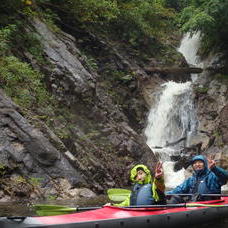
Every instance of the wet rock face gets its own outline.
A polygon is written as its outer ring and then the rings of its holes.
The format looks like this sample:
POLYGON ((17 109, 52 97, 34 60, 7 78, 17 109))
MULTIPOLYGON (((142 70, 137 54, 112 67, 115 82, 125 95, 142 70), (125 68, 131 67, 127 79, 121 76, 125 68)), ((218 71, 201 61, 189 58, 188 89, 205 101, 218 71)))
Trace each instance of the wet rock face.
MULTIPOLYGON (((198 133, 194 139, 193 138, 193 143, 202 143, 201 148, 201 153, 208 155, 214 155, 218 165, 222 166, 223 168, 227 168, 227 152, 228 138, 227 134, 228 114, 228 110, 227 106, 228 102, 228 87, 226 82, 218 79, 216 74, 219 70, 219 66, 218 64, 216 70, 214 73, 215 68, 211 71, 207 70, 200 75, 196 85, 195 92, 196 95, 195 98, 198 115, 199 125, 198 129, 198 133)), ((206 66, 210 69, 210 63, 206 66)), ((223 65, 225 63, 220 63, 223 65)))
POLYGON ((228 105, 226 105, 222 110, 220 114, 219 128, 221 132, 222 136, 223 143, 227 145, 228 145, 228 105))
POLYGON ((94 76, 87 71, 80 62, 79 58, 82 57, 79 51, 74 44, 76 40, 71 36, 63 32, 58 35, 54 34, 47 26, 46 24, 42 22, 38 19, 35 19, 31 22, 34 29, 39 37, 44 49, 45 57, 49 63, 40 67, 47 72, 48 76, 46 79, 49 83, 50 89, 51 87, 53 93, 61 100, 69 104, 73 101, 77 100, 75 96, 79 95, 82 97, 90 96, 94 93, 95 81, 94 76))
MULTIPOLYGON (((79 174, 60 153, 39 130, 30 125, 26 119, 19 113, 19 109, 9 98, 5 97, 4 93, 0 91, 0 149, 1 171, 2 178, 4 178, 5 172, 16 174, 31 178, 39 178, 43 180, 41 182, 44 187, 48 183, 52 182, 52 178, 58 178, 62 177, 67 178, 73 178, 75 183, 82 183, 82 179, 79 174)), ((22 191, 23 186, 26 186, 24 182, 20 184, 20 189, 14 191, 16 196, 21 196, 28 195, 28 193, 31 189, 27 191, 22 191)))
MULTIPOLYGON (((68 107, 69 115, 61 121, 53 118, 53 128, 49 129, 44 123, 41 124, 42 130, 36 128, 21 115, 17 106, 1 92, 0 97, 1 110, 0 115, 0 134, 1 152, 0 157, 3 165, 11 170, 10 175, 28 176, 40 180, 38 191, 45 197, 51 196, 63 198, 77 196, 79 187, 88 187, 94 191, 103 193, 108 188, 129 185, 129 171, 134 164, 143 162, 152 168, 156 160, 152 152, 147 146, 144 139, 140 134, 144 126, 147 107, 140 95, 140 89, 136 78, 132 78, 129 82, 114 81, 111 77, 108 82, 103 78, 97 78, 97 73, 88 70, 80 52, 75 45, 75 39, 70 35, 63 33, 54 34, 43 22, 35 19, 29 29, 40 37, 44 50, 45 58, 49 64, 43 65, 35 61, 33 57, 26 52, 22 54, 32 63, 33 67, 45 73, 45 79, 51 91, 64 107, 68 107), (53 132, 65 125, 70 129, 69 138, 61 140, 53 132), (69 189, 62 185, 65 180, 69 185, 69 189), (61 152, 58 148, 61 143, 61 152)), ((112 60, 112 66, 111 70, 116 71, 125 67, 131 71, 137 70, 142 74, 146 74, 136 63, 132 63, 126 56, 122 56, 117 50, 111 49, 104 44, 108 60, 112 60)), ((19 197, 41 197, 32 189, 28 186, 23 193, 20 187, 17 191, 11 190, 19 197)), ((82 195, 90 195, 86 190, 82 195)))
MULTIPOLYGON (((46 59, 53 64, 54 68, 49 67, 44 69, 48 71, 47 79, 51 84, 52 90, 56 97, 70 107, 72 112, 76 118, 72 123, 76 126, 71 128, 71 136, 67 143, 71 145, 70 150, 72 156, 68 156, 69 160, 74 167, 82 172, 82 175, 88 184, 96 190, 100 191, 107 187, 126 184, 129 178, 128 170, 134 162, 139 162, 144 159, 147 162, 156 160, 151 153, 153 152, 145 145, 145 139, 139 134, 144 126, 147 108, 144 101, 139 96, 140 92, 137 81, 134 77, 128 82, 115 81, 111 76, 107 79, 103 78, 96 73, 88 70, 80 52, 75 45, 75 39, 71 36, 64 33, 56 35, 48 29, 46 25, 39 21, 35 20, 32 24, 35 30, 39 35, 43 43, 46 59)), ((98 72, 102 74, 102 70, 105 64, 109 64, 110 71, 118 72, 122 70, 136 72, 137 75, 147 75, 131 58, 118 52, 114 47, 110 47, 104 42, 96 37, 86 37, 87 40, 91 39, 91 43, 86 43, 92 47, 85 47, 94 51, 94 46, 99 47, 94 54, 96 58, 102 56, 98 61, 99 68, 98 72)), ((41 65, 41 69, 45 67, 41 65)))

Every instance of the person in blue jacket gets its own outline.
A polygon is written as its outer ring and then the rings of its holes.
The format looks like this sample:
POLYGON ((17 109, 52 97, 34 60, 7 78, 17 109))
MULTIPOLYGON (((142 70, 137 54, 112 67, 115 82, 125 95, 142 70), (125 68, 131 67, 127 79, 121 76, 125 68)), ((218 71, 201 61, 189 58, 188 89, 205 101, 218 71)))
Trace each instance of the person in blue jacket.
MULTIPOLYGON (((213 159, 204 157, 203 155, 197 155, 192 158, 191 163, 194 171, 193 175, 186 180, 181 184, 174 189, 170 191, 166 192, 166 194, 191 194, 193 195, 186 200, 189 201, 202 201, 215 199, 215 197, 209 196, 201 196, 201 194, 221 194, 221 186, 226 184, 228 177, 228 172, 222 168, 218 167, 213 159)), ((173 196, 169 202, 172 203, 179 203, 184 201, 183 197, 178 196, 173 196)))

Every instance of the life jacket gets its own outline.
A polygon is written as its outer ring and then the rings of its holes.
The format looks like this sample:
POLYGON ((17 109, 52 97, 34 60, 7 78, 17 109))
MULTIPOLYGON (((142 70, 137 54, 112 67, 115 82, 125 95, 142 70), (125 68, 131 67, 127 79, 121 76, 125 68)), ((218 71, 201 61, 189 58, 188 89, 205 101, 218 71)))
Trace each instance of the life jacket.
POLYGON ((153 197, 152 196, 152 185, 150 184, 138 184, 136 183, 133 188, 130 198, 130 205, 151 205, 155 203, 155 201, 153 197))

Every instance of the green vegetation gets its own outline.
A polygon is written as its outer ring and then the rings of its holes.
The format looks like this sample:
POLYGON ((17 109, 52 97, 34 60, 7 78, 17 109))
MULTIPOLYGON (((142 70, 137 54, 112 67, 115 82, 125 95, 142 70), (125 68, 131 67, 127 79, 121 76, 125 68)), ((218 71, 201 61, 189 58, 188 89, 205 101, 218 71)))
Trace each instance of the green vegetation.
POLYGON ((34 70, 26 63, 21 62, 19 59, 13 56, 3 57, 0 60, 0 85, 4 90, 15 102, 23 107, 33 109, 39 106, 46 104, 51 100, 50 96, 45 89, 41 82, 43 77, 43 75, 38 72, 34 70))
POLYGON ((204 53, 211 51, 212 47, 215 51, 218 50, 224 50, 228 51, 228 43, 227 39, 228 33, 228 1, 224 0, 190 0, 187 6, 182 10, 180 14, 179 21, 181 27, 184 32, 189 32, 194 33, 199 31, 201 34, 203 42, 202 43, 202 49, 204 53))
POLYGON ((10 51, 11 45, 11 38, 13 35, 13 34, 16 30, 16 25, 8 25, 6 26, 0 30, 0 56, 8 55, 10 51))
POLYGON ((215 77, 216 79, 222 82, 223 82, 223 83, 228 85, 228 74, 216 74, 215 77))
MULTIPOLYGON (((20 16, 23 15, 27 17, 37 15, 42 16, 50 25, 54 29, 58 29, 54 23, 63 19, 73 24, 77 22, 81 26, 88 29, 101 30, 108 33, 113 32, 123 41, 135 46, 152 39, 163 41, 169 36, 170 32, 174 31, 175 18, 182 31, 194 33, 200 31, 203 41, 203 50, 205 53, 215 46, 219 48, 228 50, 228 42, 226 38, 228 34, 228 2, 224 0, 123 0, 67 0, 63 1, 55 0, 5 0, 0 7, 0 26, 5 26, 20 21, 20 16), (5 15, 11 15, 9 18, 5 15)), ((4 47, 1 51, 5 50, 6 43, 1 43, 4 47)))
POLYGON ((50 195, 46 197, 48 198, 46 199, 51 200, 55 200, 59 197, 56 195, 50 195))
POLYGON ((39 187, 40 186, 43 179, 44 178, 36 178, 32 177, 28 179, 28 182, 34 187, 39 187))
POLYGON ((199 87, 195 88, 195 90, 196 93, 206 94, 208 92, 209 88, 203 87, 199 87))
POLYGON ((8 168, 4 165, 0 163, 0 175, 1 177, 4 176, 5 172, 6 174, 6 168, 8 168))
POLYGON ((136 45, 137 41, 143 40, 145 43, 147 38, 155 38, 159 40, 163 40, 161 39, 168 36, 164 34, 166 34, 169 30, 171 25, 170 21, 174 17, 174 13, 172 10, 168 9, 163 6, 162 1, 158 1, 144 0, 145 1, 137 0, 131 1, 119 1, 119 7, 120 13, 117 18, 113 22, 113 26, 114 24, 118 34, 122 37, 123 40, 129 41, 132 45, 136 45))
POLYGON ((43 8, 49 7, 58 13, 61 18, 72 23, 80 24, 88 29, 101 30, 108 33, 115 33, 116 36, 121 37, 121 39, 136 45, 138 40, 144 42, 151 37, 160 40, 167 36, 170 31, 175 14, 173 9, 165 7, 165 4, 163 0, 132 0, 128 1, 116 0, 117 1, 109 0, 68 0, 64 1, 54 0, 37 0, 36 2, 39 7, 43 8))

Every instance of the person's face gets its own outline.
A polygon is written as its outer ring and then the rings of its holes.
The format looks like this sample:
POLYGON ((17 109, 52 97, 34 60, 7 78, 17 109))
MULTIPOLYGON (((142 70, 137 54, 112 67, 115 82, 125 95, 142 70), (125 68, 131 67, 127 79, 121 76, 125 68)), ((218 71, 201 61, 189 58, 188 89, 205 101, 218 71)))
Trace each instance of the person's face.
POLYGON ((139 170, 138 172, 137 170, 137 174, 135 179, 137 180, 135 181, 139 181, 143 182, 145 180, 146 174, 143 170, 139 170))
POLYGON ((194 170, 200 170, 204 169, 204 162, 200 160, 195 160, 197 161, 194 161, 193 165, 192 165, 194 170))

